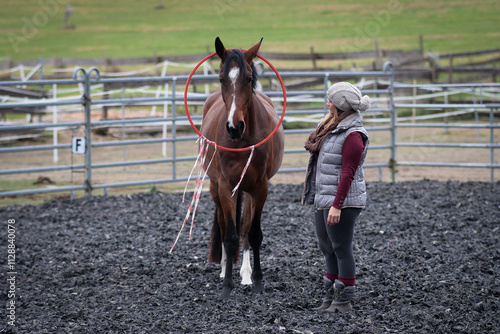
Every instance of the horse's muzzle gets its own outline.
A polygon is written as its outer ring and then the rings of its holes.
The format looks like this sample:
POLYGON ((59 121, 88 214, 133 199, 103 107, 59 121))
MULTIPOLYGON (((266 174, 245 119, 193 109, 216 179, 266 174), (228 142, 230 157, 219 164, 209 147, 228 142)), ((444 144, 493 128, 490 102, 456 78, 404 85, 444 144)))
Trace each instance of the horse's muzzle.
POLYGON ((229 125, 229 122, 226 123, 226 128, 229 135, 231 139, 235 140, 237 139, 241 139, 243 135, 245 128, 245 124, 243 121, 239 121, 236 127, 233 127, 229 125))

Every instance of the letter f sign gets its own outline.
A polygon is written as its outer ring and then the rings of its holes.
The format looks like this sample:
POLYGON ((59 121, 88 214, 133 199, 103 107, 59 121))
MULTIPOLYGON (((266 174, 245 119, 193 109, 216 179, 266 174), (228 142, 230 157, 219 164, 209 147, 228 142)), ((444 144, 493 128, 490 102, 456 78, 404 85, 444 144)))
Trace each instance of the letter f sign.
POLYGON ((81 154, 85 154, 86 148, 86 138, 84 137, 73 137, 72 140, 72 152, 74 153, 81 154))

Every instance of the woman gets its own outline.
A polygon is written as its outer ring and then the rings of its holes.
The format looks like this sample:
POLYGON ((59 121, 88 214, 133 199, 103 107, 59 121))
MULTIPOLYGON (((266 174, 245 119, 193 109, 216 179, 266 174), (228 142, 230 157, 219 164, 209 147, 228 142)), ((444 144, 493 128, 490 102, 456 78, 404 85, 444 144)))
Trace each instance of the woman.
POLYGON ((359 89, 347 82, 339 82, 329 87, 327 94, 329 113, 311 134, 305 144, 305 148, 311 153, 308 165, 302 201, 304 205, 315 204, 315 225, 320 249, 326 260, 326 275, 323 280, 326 294, 323 304, 315 309, 325 309, 331 311, 339 310, 343 312, 352 309, 351 303, 355 290, 355 263, 353 255, 353 238, 355 221, 366 203, 366 188, 362 166, 366 155, 369 141, 367 132, 363 127, 363 119, 360 113, 369 109, 371 102, 368 96, 362 96, 359 89))

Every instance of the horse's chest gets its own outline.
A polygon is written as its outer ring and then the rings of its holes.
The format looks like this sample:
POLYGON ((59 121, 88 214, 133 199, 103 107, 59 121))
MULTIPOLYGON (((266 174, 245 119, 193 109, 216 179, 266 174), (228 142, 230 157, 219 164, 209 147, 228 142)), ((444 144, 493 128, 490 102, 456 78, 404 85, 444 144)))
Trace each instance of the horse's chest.
MULTIPOLYGON (((225 180, 229 181, 230 183, 234 184, 238 183, 241 177, 246 165, 248 161, 248 157, 243 159, 227 159, 222 163, 220 163, 220 169, 225 180)), ((265 174, 265 164, 257 162, 254 156, 250 162, 246 171, 245 172, 243 181, 242 186, 244 187, 245 184, 252 185, 258 180, 262 178, 265 174)))

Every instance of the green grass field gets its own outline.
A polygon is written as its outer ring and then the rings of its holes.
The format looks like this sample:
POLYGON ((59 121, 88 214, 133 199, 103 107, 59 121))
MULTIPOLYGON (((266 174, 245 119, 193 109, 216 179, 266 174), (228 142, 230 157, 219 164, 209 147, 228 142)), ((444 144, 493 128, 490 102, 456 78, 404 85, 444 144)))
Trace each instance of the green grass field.
POLYGON ((156 51, 158 55, 205 53, 208 45, 212 51, 215 37, 219 35, 226 46, 248 48, 264 36, 263 50, 270 52, 309 52, 311 46, 317 52, 335 52, 369 50, 374 49, 374 40, 378 40, 381 49, 419 49, 419 34, 424 36, 424 49, 440 52, 465 51, 500 47, 500 2, 496 0, 477 0, 473 1, 455 0, 363 0, 350 3, 338 0, 318 1, 287 0, 271 1, 254 0, 162 1, 164 9, 155 9, 159 0, 142 1, 124 0, 120 1, 98 0, 0 0, 2 7, 0 14, 0 58, 9 57, 14 60, 60 57, 103 57, 104 51, 108 57, 127 57, 150 56, 156 51), (65 9, 68 3, 72 5, 73 14, 69 22, 73 29, 62 29, 65 9))

